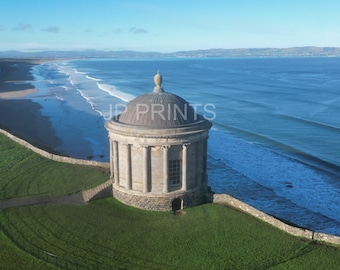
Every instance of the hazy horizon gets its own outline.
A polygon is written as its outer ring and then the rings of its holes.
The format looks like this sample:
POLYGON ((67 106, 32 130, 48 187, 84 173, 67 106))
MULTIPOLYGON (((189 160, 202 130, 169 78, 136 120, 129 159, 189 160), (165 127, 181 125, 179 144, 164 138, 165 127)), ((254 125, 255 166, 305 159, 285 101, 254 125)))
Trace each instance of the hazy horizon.
POLYGON ((213 5, 210 1, 180 1, 162 2, 151 0, 141 2, 136 0, 122 1, 103 0, 99 1, 87 0, 82 2, 61 0, 57 1, 49 1, 37 0, 27 1, 13 0, 6 3, 0 10, 0 51, 16 50, 26 52, 53 50, 81 50, 90 49, 112 51, 131 51, 167 53, 181 51, 201 50, 219 48, 227 49, 250 48, 285 48, 311 46, 322 47, 340 47, 340 31, 338 27, 340 20, 338 13, 340 2, 332 0, 319 1, 315 0, 287 1, 281 2, 264 0, 250 1, 241 0, 235 1, 216 0, 213 5))
POLYGON ((300 46, 282 47, 251 47, 219 48, 213 48, 215 47, 209 48, 204 48, 206 49, 199 48, 190 50, 190 49, 186 50, 168 51, 170 52, 152 51, 143 51, 124 49, 111 50, 107 49, 83 48, 85 49, 51 49, 32 51, 18 50, 14 49, 4 50, 0 50, 3 52, 14 51, 23 52, 21 53, 30 52, 34 52, 55 51, 104 51, 102 52, 109 51, 114 51, 119 52, 128 51, 146 53, 150 52, 159 53, 165 53, 163 54, 170 53, 174 53, 184 51, 199 51, 220 50, 250 50, 254 49, 255 50, 276 49, 283 49, 314 48, 331 48, 340 49, 340 46, 317 46, 308 45, 304 46, 300 46))

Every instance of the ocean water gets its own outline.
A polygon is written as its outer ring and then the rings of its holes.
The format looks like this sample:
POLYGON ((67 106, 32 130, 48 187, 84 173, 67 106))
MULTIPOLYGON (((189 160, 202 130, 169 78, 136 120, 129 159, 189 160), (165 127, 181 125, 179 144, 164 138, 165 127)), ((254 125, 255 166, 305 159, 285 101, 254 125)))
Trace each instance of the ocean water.
POLYGON ((206 58, 202 59, 103 59, 59 61, 42 64, 34 68, 35 85, 40 91, 28 97, 43 105, 42 113, 50 118, 58 136, 63 139, 63 144, 56 149, 71 156, 79 158, 91 158, 101 161, 109 161, 107 133, 103 124, 114 115, 123 110, 128 101, 139 95, 154 90, 153 76, 159 70, 163 76, 163 88, 167 91, 181 96, 193 105, 196 109, 214 124, 209 136, 208 166, 209 184, 216 193, 227 193, 267 213, 316 231, 340 235, 340 58, 206 58))

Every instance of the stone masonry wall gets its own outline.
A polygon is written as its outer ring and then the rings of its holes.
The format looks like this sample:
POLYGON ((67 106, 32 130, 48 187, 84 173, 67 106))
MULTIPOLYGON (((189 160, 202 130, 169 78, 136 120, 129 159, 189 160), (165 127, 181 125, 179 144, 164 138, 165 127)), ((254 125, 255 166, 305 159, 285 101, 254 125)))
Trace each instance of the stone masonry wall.
POLYGON ((287 224, 277 219, 254 208, 249 205, 238 200, 229 195, 225 194, 213 194, 213 203, 220 204, 226 204, 231 206, 235 208, 248 213, 286 232, 293 235, 303 237, 309 239, 321 241, 330 243, 335 244, 340 244, 340 237, 311 231, 306 229, 298 228, 287 224))
POLYGON ((112 197, 113 195, 112 184, 113 186, 113 179, 109 179, 109 180, 95 187, 82 192, 83 198, 85 202, 87 202, 94 199, 98 199, 106 197, 112 197))
POLYGON ((4 134, 6 136, 14 141, 39 154, 49 159, 60 162, 75 164, 92 166, 96 166, 104 168, 109 168, 109 163, 107 162, 101 162, 86 160, 78 159, 67 157, 57 155, 49 153, 32 145, 29 143, 19 138, 4 130, 0 129, 0 133, 4 134))
POLYGON ((141 193, 142 194, 134 193, 129 193, 113 188, 113 196, 117 199, 125 204, 138 208, 147 210, 160 211, 172 211, 172 204, 173 200, 178 198, 183 201, 183 208, 190 207, 196 205, 201 204, 205 202, 205 191, 198 189, 191 191, 181 192, 163 195, 156 196, 156 195, 141 193))

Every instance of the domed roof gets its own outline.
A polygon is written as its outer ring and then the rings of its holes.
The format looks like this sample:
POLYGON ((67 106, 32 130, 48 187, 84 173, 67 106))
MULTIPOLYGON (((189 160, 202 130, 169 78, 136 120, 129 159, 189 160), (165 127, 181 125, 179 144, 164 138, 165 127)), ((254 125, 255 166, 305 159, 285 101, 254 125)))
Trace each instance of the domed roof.
POLYGON ((140 126, 154 128, 172 128, 195 123, 200 121, 204 118, 197 114, 187 101, 177 95, 165 92, 161 86, 162 81, 162 77, 159 73, 155 75, 154 80, 156 85, 153 92, 147 93, 137 97, 127 104, 127 106, 124 111, 116 118, 118 122, 130 125, 140 126))

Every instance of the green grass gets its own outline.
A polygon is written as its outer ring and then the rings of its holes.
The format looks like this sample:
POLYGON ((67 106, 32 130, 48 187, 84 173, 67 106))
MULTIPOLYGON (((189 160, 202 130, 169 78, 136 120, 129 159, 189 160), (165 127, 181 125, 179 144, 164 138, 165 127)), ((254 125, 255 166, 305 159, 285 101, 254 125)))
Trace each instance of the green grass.
POLYGON ((3 230, 10 239, 21 248, 37 258, 68 269, 240 269, 300 269, 336 269, 340 262, 340 249, 333 247, 320 245, 312 241, 305 241, 287 234, 257 219, 239 211, 219 205, 208 204, 186 209, 186 215, 176 216, 169 213, 144 211, 123 205, 113 198, 109 198, 92 202, 85 206, 38 206, 5 210, 0 213, 0 220, 3 230))
MULTIPOLYGON (((0 269, 177 269, 336 269, 340 264, 340 247, 322 245, 313 241, 304 240, 290 235, 245 213, 220 205, 207 204, 187 209, 185 215, 176 216, 169 213, 144 211, 127 206, 112 198, 108 198, 91 202, 83 206, 46 205, 0 210, 0 269)), ((0 184, 2 192, 0 200, 13 197, 68 194, 100 183, 108 179, 108 174, 97 169, 54 162, 41 157, 0 135, 0 184)))
POLYGON ((109 177, 109 172, 98 168, 96 169, 86 166, 68 164, 56 162, 43 157, 24 147, 14 142, 0 133, 0 200, 23 197, 61 195, 74 193, 80 190, 84 190, 95 186, 106 181, 109 177))
POLYGON ((27 253, 20 249, 5 236, 1 230, 0 233, 0 269, 44 269, 48 270, 53 269, 59 269, 41 260, 38 260, 27 253))

